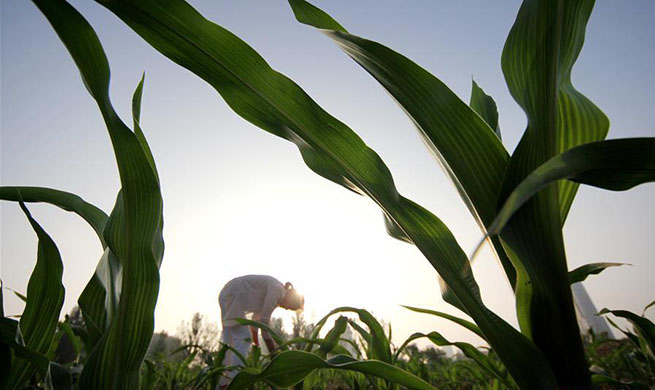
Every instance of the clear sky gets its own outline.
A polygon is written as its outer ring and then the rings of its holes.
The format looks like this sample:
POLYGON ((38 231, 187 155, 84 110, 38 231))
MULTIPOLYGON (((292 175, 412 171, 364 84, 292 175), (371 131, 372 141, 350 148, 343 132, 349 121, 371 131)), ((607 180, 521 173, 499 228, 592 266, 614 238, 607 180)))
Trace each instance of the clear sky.
MULTIPOLYGON (((90 0, 72 2, 97 30, 112 67, 112 101, 128 124, 131 95, 143 71, 147 71, 141 122, 155 156, 163 189, 166 246, 155 328, 174 332, 181 321, 200 311, 218 322, 217 296, 223 284, 233 277, 250 273, 270 274, 283 281, 289 280, 306 293, 306 319, 313 321, 340 304, 365 308, 392 324, 396 345, 413 332, 438 330, 451 340, 480 341, 472 335, 441 320, 409 312, 400 303, 457 313, 440 299, 436 272, 414 247, 387 237, 380 210, 371 202, 317 176, 306 167, 294 145, 254 127, 233 113, 210 86, 157 53, 108 11, 90 0)), ((75 193, 109 213, 120 185, 107 132, 94 101, 90 98, 68 53, 41 14, 28 0, 1 2, 1 185, 43 185, 75 193)), ((388 163, 400 192, 432 211, 448 225, 468 254, 482 235, 448 179, 423 146, 410 120, 375 81, 322 34, 295 21, 286 1, 224 0, 196 0, 191 3, 210 19, 232 31, 253 46, 276 69, 292 78, 329 112, 353 128, 388 163)), ((512 151, 525 127, 525 116, 509 95, 500 68, 500 53, 519 6, 520 1, 331 1, 314 1, 355 34, 384 43, 431 71, 467 102, 472 78, 497 101, 504 143, 512 151)), ((638 311, 655 298, 655 185, 647 184, 626 192, 615 193, 582 186, 564 229, 570 269, 589 262, 614 261, 630 263, 634 266, 611 269, 589 279, 586 287, 597 306, 638 311)), ((648 0, 623 2, 600 0, 589 23, 585 46, 573 72, 573 83, 608 114, 612 124, 609 137, 655 136, 655 29, 655 2, 648 0)), ((102 251, 92 230, 78 217, 47 205, 28 205, 34 215, 58 245, 64 259, 66 299, 62 314, 71 310, 93 271, 102 251)), ((6 286, 24 293, 36 256, 36 237, 16 203, 1 203, 0 275, 6 286)), ((486 303, 501 316, 516 325, 512 294, 493 256, 484 251, 473 266, 486 303)), ((5 293, 5 312, 19 314, 23 305, 13 294, 5 293)))

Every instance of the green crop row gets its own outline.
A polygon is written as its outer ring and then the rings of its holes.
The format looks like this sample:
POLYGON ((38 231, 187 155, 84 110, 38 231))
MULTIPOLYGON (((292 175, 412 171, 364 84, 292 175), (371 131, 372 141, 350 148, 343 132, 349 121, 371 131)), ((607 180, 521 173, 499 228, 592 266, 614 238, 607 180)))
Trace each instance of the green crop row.
MULTIPOLYGON (((610 123, 603 113, 571 83, 571 70, 580 52, 594 3, 590 0, 524 0, 502 52, 502 67, 509 91, 528 117, 528 126, 516 150, 510 155, 501 140, 494 100, 474 84, 470 105, 463 102, 440 80, 404 56, 376 42, 355 36, 324 12, 303 0, 289 0, 298 21, 320 30, 372 76, 390 93, 416 125, 426 144, 450 176, 500 262, 514 292, 520 330, 514 328, 485 306, 468 258, 448 228, 436 215, 398 193, 387 165, 350 128, 326 112, 293 81, 271 68, 257 52, 236 36, 208 20, 183 0, 97 1, 124 22, 156 50, 209 83, 238 115, 269 133, 295 143, 308 167, 323 177, 371 199, 382 209, 389 234, 416 246, 439 274, 444 299, 474 320, 451 319, 477 333, 489 344, 502 365, 487 361, 488 355, 461 343, 452 343, 435 332, 422 335, 438 345, 455 345, 505 387, 526 389, 591 388, 592 378, 576 318, 570 284, 605 268, 607 264, 590 265, 569 273, 561 230, 580 183, 610 190, 625 190, 655 179, 655 138, 604 140, 610 123)), ((19 389, 36 374, 47 388, 134 389, 139 387, 141 365, 153 332, 153 315, 159 289, 159 269, 164 253, 161 191, 155 163, 139 123, 142 81, 134 94, 132 130, 118 117, 109 98, 110 69, 99 39, 86 19, 64 0, 34 0, 70 53, 108 128, 122 184, 110 215, 72 194, 39 187, 1 187, 0 198, 19 202, 39 239, 38 259, 27 289, 26 304, 20 321, 2 317, 2 388, 19 389), (81 215, 97 233, 105 251, 78 301, 85 324, 74 329, 88 355, 75 385, 69 370, 49 358, 65 291, 61 282, 63 264, 55 243, 29 214, 26 202, 46 202, 81 215)), ((281 352, 260 370, 242 370, 230 387, 235 390, 262 380, 290 387, 317 369, 344 369, 382 378, 384 385, 430 390, 433 386, 399 367, 380 325, 363 309, 339 308, 356 312, 368 329, 357 328, 366 342, 365 360, 342 354, 327 358, 349 321, 341 318, 315 350, 281 352)), ((633 341, 640 343, 652 369, 653 326, 632 317, 638 333, 633 341)))

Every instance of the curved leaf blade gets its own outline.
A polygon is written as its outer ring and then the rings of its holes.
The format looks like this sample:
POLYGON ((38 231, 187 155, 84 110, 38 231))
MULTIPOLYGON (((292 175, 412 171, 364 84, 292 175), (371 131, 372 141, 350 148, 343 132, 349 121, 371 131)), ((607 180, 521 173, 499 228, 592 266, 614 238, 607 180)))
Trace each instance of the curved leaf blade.
POLYGON ((586 264, 575 269, 569 272, 569 283, 572 284, 581 282, 585 280, 590 275, 594 274, 598 274, 608 268, 611 267, 626 265, 630 265, 625 263, 620 263, 605 262, 601 263, 594 263, 586 264))
POLYGON ((472 87, 469 106, 477 113, 481 116, 488 125, 495 133, 500 141, 502 141, 500 129, 498 122, 498 113, 496 104, 492 97, 486 94, 482 88, 473 80, 472 83, 472 87))
POLYGON ((655 306, 655 300, 653 301, 644 307, 642 314, 642 317, 645 316, 646 311, 650 308, 654 306, 655 306))
POLYGON ((604 308, 599 313, 599 315, 610 313, 618 317, 624 318, 633 325, 633 329, 635 334, 644 340, 651 356, 655 356, 655 324, 646 318, 626 310, 611 310, 604 308))
POLYGON ((335 322, 333 327, 326 335, 324 341, 320 345, 319 349, 317 353, 321 358, 325 359, 327 356, 327 354, 334 350, 340 340, 340 336, 346 331, 348 323, 348 318, 344 316, 340 316, 335 322))
POLYGON ((104 249, 106 246, 103 235, 104 228, 108 218, 105 212, 76 195, 71 193, 50 188, 23 186, 18 187, 12 186, 0 186, 0 199, 11 201, 20 201, 19 192, 24 202, 35 202, 48 203, 58 207, 66 211, 74 212, 86 221, 94 229, 104 249))
POLYGON ((543 189, 558 180, 565 179, 605 189, 617 191, 627 190, 644 183, 655 182, 655 138, 628 138, 600 141, 586 144, 575 147, 550 159, 529 174, 510 194, 500 210, 489 230, 490 235, 500 233, 513 215, 528 201, 543 189))
MULTIPOLYGON (((505 169, 509 156, 493 129, 470 107, 437 78, 404 56, 378 43, 350 34, 326 13, 304 0, 288 0, 298 22, 321 29, 323 33, 336 42, 342 50, 374 77, 384 87, 411 118, 428 148, 455 185, 461 197, 483 232, 493 219, 505 169)), ((513 288, 515 280, 515 272, 498 239, 492 239, 493 247, 513 288)), ((389 227, 387 222, 387 229, 392 236, 408 242, 401 229, 389 227)), ((459 305, 456 300, 450 298, 449 303, 459 305)))
MULTIPOLYGON (((64 301, 65 289, 62 283, 63 265, 59 251, 55 243, 32 216, 23 202, 19 199, 19 204, 38 238, 38 247, 36 264, 28 282, 25 307, 18 324, 17 332, 21 333, 25 349, 44 356, 49 350, 56 330, 60 312, 64 301)), ((25 383, 37 367, 33 366, 29 360, 15 359, 12 363, 12 368, 8 382, 10 387, 19 387, 25 383)))
POLYGON ((229 390, 235 390, 244 389, 253 384, 265 380, 277 386, 288 387, 295 385, 316 369, 335 369, 348 370, 379 377, 412 389, 423 390, 435 390, 432 386, 418 377, 390 364, 375 360, 359 361, 344 355, 339 355, 326 361, 314 354, 301 351, 284 351, 279 354, 261 372, 257 373, 244 370, 238 373, 228 387, 229 390))
POLYGON ((266 331, 276 343, 279 346, 285 344, 285 340, 274 330, 268 325, 264 323, 257 321, 247 319, 243 318, 233 318, 234 321, 241 325, 251 326, 266 331))
POLYGON ((427 309, 401 305, 402 306, 410 310, 415 312, 437 316, 451 321, 469 330, 486 341, 486 337, 485 336, 477 325, 471 322, 453 315, 446 313, 438 311, 427 309))

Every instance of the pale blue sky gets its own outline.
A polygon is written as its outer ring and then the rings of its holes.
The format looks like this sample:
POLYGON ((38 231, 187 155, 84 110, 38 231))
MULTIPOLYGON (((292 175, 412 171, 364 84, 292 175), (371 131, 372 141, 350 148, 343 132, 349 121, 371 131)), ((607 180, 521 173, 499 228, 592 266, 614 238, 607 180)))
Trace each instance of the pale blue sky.
MULTIPOLYGON (((396 343, 415 331, 439 330, 452 340, 477 340, 473 336, 442 321, 406 311, 399 304, 422 306, 457 313, 440 299, 435 272, 415 248, 387 237, 376 205, 311 173, 292 144, 259 130, 235 115, 209 85, 155 52, 108 11, 90 0, 73 2, 95 28, 108 55, 112 71, 112 98, 123 118, 129 118, 130 96, 143 71, 147 71, 141 119, 160 171, 164 200, 166 252, 161 271, 162 280, 155 327, 174 332, 178 324, 198 311, 218 320, 217 292, 228 279, 244 273, 266 273, 294 283, 306 291, 306 316, 314 321, 339 304, 364 307, 393 324, 396 343)), ((29 1, 2 1, 0 180, 2 185, 40 185, 71 191, 109 212, 118 188, 118 177, 107 133, 96 106, 84 88, 74 64, 49 25, 29 1)), ((470 253, 481 234, 451 185, 424 147, 407 117, 370 76, 317 31, 297 23, 285 1, 191 1, 206 17, 226 27, 253 46, 275 68, 293 79, 328 111, 352 127, 387 163, 401 192, 434 212, 449 226, 464 249, 470 253)), ((513 149, 525 127, 525 116, 507 92, 500 68, 501 48, 515 17, 520 1, 315 1, 355 34, 384 43, 431 71, 467 102, 472 77, 498 102, 504 144, 513 149)), ((646 0, 622 2, 598 0, 587 31, 587 41, 573 73, 574 84, 607 113, 611 121, 610 137, 655 136, 655 70, 654 2, 646 0)), ((647 184, 622 194, 582 187, 564 230, 571 269, 588 262, 613 261, 633 263, 632 267, 611 269, 585 283, 598 307, 624 308, 638 312, 655 297, 655 185, 647 184)), ((29 205, 36 218, 57 242, 64 258, 65 312, 70 310, 93 271, 101 251, 93 232, 77 217, 49 206, 29 205)), ((36 255, 35 236, 16 204, 1 203, 0 275, 6 286, 24 292, 36 255)), ((511 323, 516 324, 510 290, 490 253, 483 253, 474 267, 486 303, 511 323)), ((5 309, 8 314, 18 314, 23 306, 12 294, 5 294, 5 309)))

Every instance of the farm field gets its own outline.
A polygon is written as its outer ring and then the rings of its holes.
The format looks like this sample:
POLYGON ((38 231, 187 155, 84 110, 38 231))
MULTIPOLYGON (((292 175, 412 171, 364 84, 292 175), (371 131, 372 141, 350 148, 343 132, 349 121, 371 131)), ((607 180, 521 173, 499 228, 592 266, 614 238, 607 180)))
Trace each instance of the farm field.
POLYGON ((493 7, 482 2, 418 4, 291 0, 277 3, 133 0, 95 1, 35 0, 2 5, 1 241, 0 260, 0 389, 587 389, 655 389, 655 291, 652 286, 655 218, 655 122, 646 114, 655 102, 654 73, 655 35, 650 24, 655 5, 641 0, 630 7, 584 0, 524 0, 493 7), (267 316, 230 319, 226 328, 261 332, 268 346, 259 347, 256 336, 248 353, 221 337, 218 294, 228 281, 252 273, 291 281, 278 287, 303 293, 291 307, 281 297, 271 323, 267 316))

